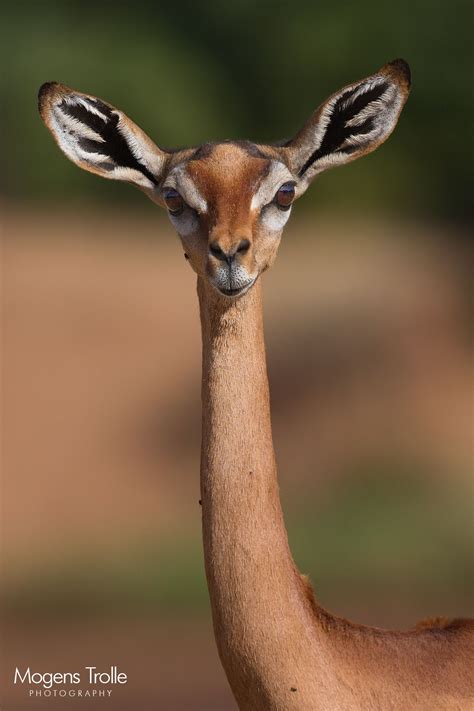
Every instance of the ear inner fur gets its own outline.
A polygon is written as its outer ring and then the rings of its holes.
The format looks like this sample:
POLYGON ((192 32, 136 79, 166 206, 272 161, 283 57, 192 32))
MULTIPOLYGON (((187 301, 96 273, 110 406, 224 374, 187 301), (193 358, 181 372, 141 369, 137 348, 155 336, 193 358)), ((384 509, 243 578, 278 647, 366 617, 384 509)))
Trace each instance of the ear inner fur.
POLYGON ((410 74, 408 66, 403 60, 395 60, 381 68, 377 73, 359 82, 349 85, 333 95, 319 107, 295 138, 287 142, 280 150, 287 154, 292 169, 301 179, 298 194, 305 190, 310 181, 321 171, 333 166, 340 165, 372 151, 388 138, 397 123, 398 117, 408 96, 410 85, 410 74))
POLYGON ((120 111, 98 98, 72 90, 63 85, 51 82, 41 86, 38 99, 40 114, 53 135, 59 146, 68 157, 82 168, 108 178, 127 180, 146 189, 154 189, 158 184, 167 158, 166 154, 154 144, 148 136, 120 111))

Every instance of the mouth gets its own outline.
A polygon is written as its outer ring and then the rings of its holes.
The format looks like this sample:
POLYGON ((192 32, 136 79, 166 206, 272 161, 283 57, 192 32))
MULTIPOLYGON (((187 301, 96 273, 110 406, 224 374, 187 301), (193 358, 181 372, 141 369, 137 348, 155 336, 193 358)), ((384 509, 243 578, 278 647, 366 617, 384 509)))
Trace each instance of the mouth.
POLYGON ((217 287, 219 292, 223 295, 229 298, 234 298, 242 295, 248 291, 252 287, 256 280, 256 277, 248 283, 242 287, 232 289, 228 289, 219 287, 217 287))

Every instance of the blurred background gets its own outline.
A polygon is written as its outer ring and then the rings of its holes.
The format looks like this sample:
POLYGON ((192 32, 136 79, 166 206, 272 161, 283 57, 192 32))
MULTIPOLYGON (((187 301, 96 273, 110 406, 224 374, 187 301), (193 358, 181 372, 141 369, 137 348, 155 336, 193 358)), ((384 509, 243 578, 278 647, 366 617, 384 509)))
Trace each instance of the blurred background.
POLYGON ((46 672, 116 664, 130 679, 108 699, 68 702, 76 709, 227 711, 235 708, 214 647, 201 551, 199 494, 200 340, 195 281, 165 215, 130 186, 83 173, 62 156, 37 116, 36 93, 43 81, 56 80, 101 97, 123 109, 162 146, 178 146, 228 138, 274 141, 292 135, 326 95, 401 55, 412 65, 413 90, 393 137, 374 154, 319 178, 293 211, 274 270, 265 276, 266 330, 274 428, 283 504, 292 550, 300 569, 310 575, 321 603, 335 613, 381 627, 411 627, 421 616, 473 614, 472 359, 470 328, 469 234, 472 179, 466 158, 472 133, 471 3, 401 2, 396 4, 311 2, 179 2, 24 1, 4 7, 1 26, 3 159, 3 471, 2 708, 7 711, 69 707, 64 699, 29 699, 25 688, 12 685, 15 666, 46 672))

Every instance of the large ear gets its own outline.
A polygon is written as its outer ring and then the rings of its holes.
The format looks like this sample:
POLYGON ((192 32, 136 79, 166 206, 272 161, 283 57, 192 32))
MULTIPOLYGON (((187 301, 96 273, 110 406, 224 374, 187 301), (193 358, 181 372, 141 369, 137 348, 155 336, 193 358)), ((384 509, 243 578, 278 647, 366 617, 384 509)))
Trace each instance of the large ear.
POLYGON ((153 190, 159 182, 168 154, 156 146, 152 140, 121 111, 95 97, 75 91, 61 84, 52 82, 43 84, 39 91, 38 102, 40 115, 60 148, 70 160, 83 169, 107 178, 122 180, 132 183, 147 191, 153 190))
POLYGON ((398 118, 409 93, 410 85, 410 70, 408 65, 403 59, 397 59, 384 66, 375 74, 345 87, 331 96, 316 110, 298 134, 281 149, 285 153, 294 174, 301 179, 296 192, 301 194, 316 175, 326 169, 346 163, 372 151, 385 141, 395 128, 398 118))

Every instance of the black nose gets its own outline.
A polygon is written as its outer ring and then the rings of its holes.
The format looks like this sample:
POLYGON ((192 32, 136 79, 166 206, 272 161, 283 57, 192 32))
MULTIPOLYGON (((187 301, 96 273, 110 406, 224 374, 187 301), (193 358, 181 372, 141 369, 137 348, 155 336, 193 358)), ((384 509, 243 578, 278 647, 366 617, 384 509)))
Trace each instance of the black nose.
POLYGON ((250 241, 247 239, 242 239, 237 245, 233 245, 231 249, 227 251, 223 250, 217 241, 212 242, 209 246, 209 250, 212 255, 218 259, 230 263, 234 260, 236 254, 245 254, 248 250, 250 246, 250 241))
POLYGON ((215 257, 220 260, 225 261, 227 260, 228 256, 224 250, 222 250, 218 242, 217 241, 210 243, 209 249, 210 253, 215 257))
POLYGON ((245 254, 249 249, 250 245, 250 241, 247 239, 242 239, 237 246, 236 252, 241 254, 245 254))

